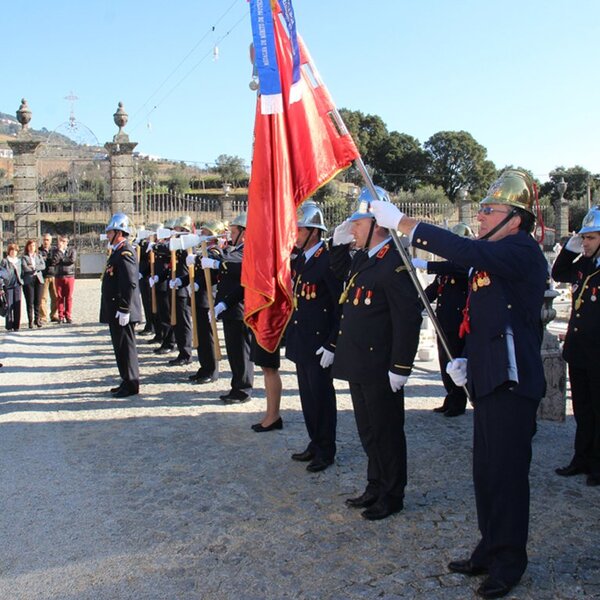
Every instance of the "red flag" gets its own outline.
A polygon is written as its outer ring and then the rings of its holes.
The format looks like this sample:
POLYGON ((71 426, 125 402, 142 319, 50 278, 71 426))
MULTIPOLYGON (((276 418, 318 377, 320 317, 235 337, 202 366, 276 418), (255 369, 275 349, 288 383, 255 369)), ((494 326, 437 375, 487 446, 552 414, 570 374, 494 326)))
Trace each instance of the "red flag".
POLYGON ((296 209, 306 199, 360 155, 348 131, 341 132, 332 119, 335 107, 311 62, 307 51, 299 39, 302 86, 302 98, 290 105, 290 90, 292 79, 292 50, 288 33, 276 13, 274 19, 275 44, 283 97, 283 112, 276 114, 261 114, 260 97, 257 102, 254 135, 254 146, 248 202, 248 215, 242 274, 242 283, 245 288, 245 321, 255 334, 259 345, 272 353, 278 347, 292 312, 292 292, 289 259, 296 240, 296 209))

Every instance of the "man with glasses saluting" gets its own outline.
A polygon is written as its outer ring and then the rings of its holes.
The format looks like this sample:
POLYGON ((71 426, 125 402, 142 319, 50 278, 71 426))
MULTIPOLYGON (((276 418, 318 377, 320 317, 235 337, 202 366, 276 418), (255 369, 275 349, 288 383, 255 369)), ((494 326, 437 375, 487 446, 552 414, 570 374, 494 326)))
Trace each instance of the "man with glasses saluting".
POLYGON ((446 369, 457 385, 467 384, 474 404, 474 429, 473 472, 480 540, 469 559, 453 561, 447 565, 451 571, 471 576, 488 575, 476 592, 483 598, 505 597, 519 581, 527 565, 526 547, 529 517, 529 469, 537 408, 546 388, 540 351, 543 331, 540 317, 548 273, 548 265, 538 244, 531 235, 536 219, 532 209, 536 194, 534 184, 526 172, 509 169, 490 188, 478 211, 479 239, 471 240, 407 217, 390 203, 374 202, 372 209, 379 225, 399 230, 410 237, 413 246, 436 254, 470 269, 469 292, 460 331, 466 341, 464 358, 455 358, 446 369))

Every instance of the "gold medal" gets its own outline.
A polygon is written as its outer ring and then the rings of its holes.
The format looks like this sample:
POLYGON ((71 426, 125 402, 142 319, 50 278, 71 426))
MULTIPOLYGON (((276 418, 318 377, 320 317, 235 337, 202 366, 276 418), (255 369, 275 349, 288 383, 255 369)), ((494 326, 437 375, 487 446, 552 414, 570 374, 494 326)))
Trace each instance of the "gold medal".
POLYGON ((476 292, 478 288, 477 282, 473 280, 472 287, 473 292, 476 292))

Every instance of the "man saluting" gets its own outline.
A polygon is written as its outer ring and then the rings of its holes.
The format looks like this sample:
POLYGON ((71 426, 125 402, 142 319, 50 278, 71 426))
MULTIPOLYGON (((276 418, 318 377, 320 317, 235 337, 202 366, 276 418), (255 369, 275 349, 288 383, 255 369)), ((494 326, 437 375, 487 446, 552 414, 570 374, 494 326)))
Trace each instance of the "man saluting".
POLYGON ((490 188, 478 211, 479 240, 471 240, 405 216, 390 203, 374 202, 372 209, 379 225, 399 230, 410 237, 413 246, 432 252, 470 270, 469 289, 461 330, 466 342, 464 358, 455 359, 447 370, 457 385, 468 385, 474 404, 474 432, 473 471, 480 540, 469 559, 449 563, 449 570, 467 575, 488 575, 476 592, 483 598, 503 597, 518 583, 527 565, 526 547, 529 517, 529 468, 537 407, 546 389, 540 352, 542 337, 541 312, 548 273, 548 264, 531 233, 535 222, 532 206, 535 198, 534 184, 526 172, 511 169, 504 172, 490 188))
POLYGON ((100 322, 108 324, 117 364, 122 381, 120 385, 111 389, 111 393, 118 398, 134 395, 139 393, 139 370, 134 327, 141 319, 141 302, 138 290, 138 265, 134 250, 128 240, 131 230, 128 217, 122 213, 115 213, 105 229, 111 250, 102 278, 100 322))

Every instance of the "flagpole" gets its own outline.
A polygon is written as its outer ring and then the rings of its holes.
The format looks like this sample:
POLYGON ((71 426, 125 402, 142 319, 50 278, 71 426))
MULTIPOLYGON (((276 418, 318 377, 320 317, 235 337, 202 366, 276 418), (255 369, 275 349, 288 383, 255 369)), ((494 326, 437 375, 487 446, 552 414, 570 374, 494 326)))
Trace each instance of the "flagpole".
MULTIPOLYGON (((439 340, 450 361, 454 358, 450 350, 448 341, 436 315, 418 278, 415 268, 407 251, 401 242, 396 230, 390 228, 388 230, 407 270, 413 284, 416 289, 418 294, 433 325, 439 340)), ((355 161, 355 165, 360 173, 373 198, 378 198, 377 190, 360 155, 355 161)), ((470 395, 466 386, 462 386, 465 391, 467 398, 471 401, 470 395)), ((336 108, 335 113, 336 118, 344 124, 336 108)), ((439 369, 443 369, 442 364, 439 369)))

